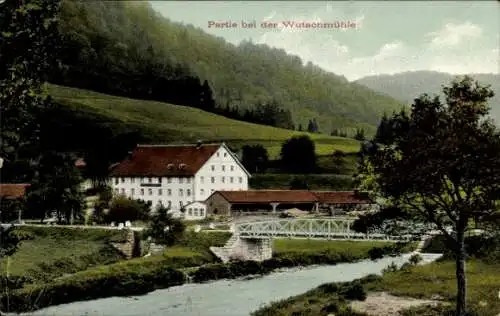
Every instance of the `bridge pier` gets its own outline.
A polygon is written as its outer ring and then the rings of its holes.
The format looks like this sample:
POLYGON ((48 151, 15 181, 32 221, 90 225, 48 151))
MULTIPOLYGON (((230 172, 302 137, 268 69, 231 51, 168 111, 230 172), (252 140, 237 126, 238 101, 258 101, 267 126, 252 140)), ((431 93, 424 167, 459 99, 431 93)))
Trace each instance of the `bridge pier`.
POLYGON ((272 238, 241 238, 235 234, 229 240, 224 247, 210 247, 210 249, 224 264, 232 260, 251 261, 264 261, 272 258, 272 238))
POLYGON ((272 213, 276 213, 277 205, 278 207, 280 203, 270 203, 270 204, 272 207, 272 213))

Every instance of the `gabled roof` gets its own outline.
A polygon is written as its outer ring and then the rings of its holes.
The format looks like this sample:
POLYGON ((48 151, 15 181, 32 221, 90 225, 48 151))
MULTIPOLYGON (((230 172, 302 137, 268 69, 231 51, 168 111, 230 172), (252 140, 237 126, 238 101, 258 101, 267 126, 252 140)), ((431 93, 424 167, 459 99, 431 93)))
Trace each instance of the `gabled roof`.
POLYGON ((0 197, 7 199, 14 199, 21 198, 25 195, 26 191, 26 188, 29 187, 29 184, 0 184, 0 197))
POLYGON ((199 145, 138 145, 129 158, 122 161, 112 170, 110 175, 116 177, 130 177, 134 176, 145 177, 151 176, 158 177, 179 176, 177 177, 190 176, 194 176, 198 171, 214 154, 221 146, 221 144, 203 144, 199 145))
POLYGON ((297 190, 250 190, 246 191, 217 191, 212 194, 219 194, 226 200, 231 203, 317 203, 315 202, 333 204, 368 204, 372 203, 369 199, 361 198, 353 191, 319 191, 297 190))

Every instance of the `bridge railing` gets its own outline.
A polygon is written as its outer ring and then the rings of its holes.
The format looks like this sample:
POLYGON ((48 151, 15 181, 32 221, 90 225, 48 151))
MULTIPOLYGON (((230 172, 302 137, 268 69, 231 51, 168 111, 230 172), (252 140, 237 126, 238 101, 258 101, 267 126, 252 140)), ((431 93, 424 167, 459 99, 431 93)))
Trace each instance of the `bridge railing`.
POLYGON ((344 239, 347 240, 377 240, 408 241, 413 239, 413 235, 391 236, 380 233, 370 233, 366 234, 356 232, 350 228, 355 219, 351 218, 329 218, 327 219, 300 219, 284 220, 264 221, 244 223, 236 225, 236 233, 243 238, 270 238, 274 237, 279 238, 293 237, 298 238, 344 239))

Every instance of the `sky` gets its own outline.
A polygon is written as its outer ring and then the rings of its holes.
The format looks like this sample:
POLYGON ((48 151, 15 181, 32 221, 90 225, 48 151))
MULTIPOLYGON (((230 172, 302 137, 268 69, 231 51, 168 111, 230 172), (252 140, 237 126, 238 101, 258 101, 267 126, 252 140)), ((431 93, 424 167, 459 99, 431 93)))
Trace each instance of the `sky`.
POLYGON ((202 1, 198 2, 182 1, 151 1, 153 8, 169 19, 202 28, 205 32, 224 38, 235 45, 244 40, 249 40, 285 50, 289 53, 301 57, 304 62, 310 62, 353 81, 365 76, 398 73, 407 71, 428 70, 446 72, 453 74, 480 73, 500 73, 499 55, 500 37, 500 3, 495 1, 430 1, 426 2, 414 1, 334 1, 328 2, 320 1, 202 1), (327 23, 323 28, 311 27, 301 28, 285 26, 286 21, 292 22, 327 23), (226 22, 235 23, 238 27, 222 28, 213 24, 226 22), (275 23, 273 28, 263 27, 260 22, 275 23), (255 28, 243 28, 242 22, 251 25, 255 20, 255 28), (339 22, 344 22, 344 28, 334 28, 339 22))

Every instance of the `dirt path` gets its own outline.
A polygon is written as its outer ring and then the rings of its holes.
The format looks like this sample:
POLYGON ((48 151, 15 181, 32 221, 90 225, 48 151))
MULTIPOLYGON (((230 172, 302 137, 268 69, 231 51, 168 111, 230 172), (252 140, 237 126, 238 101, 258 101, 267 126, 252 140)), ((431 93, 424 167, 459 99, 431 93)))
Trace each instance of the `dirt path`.
POLYGON ((405 297, 400 297, 391 295, 385 292, 377 292, 373 293, 368 293, 367 297, 365 301, 354 301, 351 303, 351 307, 358 312, 363 312, 370 316, 398 316, 400 311, 413 307, 423 305, 436 305, 442 302, 435 300, 424 300, 405 297))

